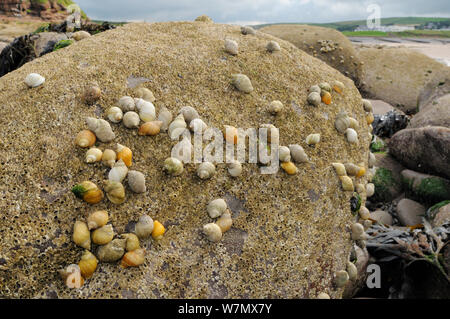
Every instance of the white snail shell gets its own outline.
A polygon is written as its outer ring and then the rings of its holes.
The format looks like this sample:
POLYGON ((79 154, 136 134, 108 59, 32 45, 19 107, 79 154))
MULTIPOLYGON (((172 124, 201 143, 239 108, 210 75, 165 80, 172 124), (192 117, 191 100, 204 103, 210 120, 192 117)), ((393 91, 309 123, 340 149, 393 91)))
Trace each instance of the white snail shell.
POLYGON ((347 176, 339 176, 339 177, 341 181, 342 186, 345 192, 346 191, 354 191, 354 187, 353 182, 351 178, 347 176))
POLYGON ((375 185, 372 183, 368 183, 366 186, 366 193, 367 197, 372 197, 375 193, 375 185))
POLYGON ((347 128, 351 127, 350 126, 350 119, 346 113, 347 112, 341 112, 337 114, 335 122, 335 127, 338 132, 343 134, 344 133, 346 132, 347 128))
POLYGON ((164 132, 167 131, 169 126, 172 121, 173 117, 170 111, 165 107, 161 107, 159 113, 158 117, 158 121, 164 122, 163 123, 160 130, 164 132))
POLYGON ((226 211, 227 207, 225 200, 221 199, 215 199, 208 204, 207 209, 208 213, 211 218, 215 218, 219 217, 226 211))
POLYGON ((193 107, 189 106, 185 106, 180 109, 180 114, 182 114, 185 121, 188 125, 193 120, 199 118, 199 114, 198 113, 193 107))
POLYGON ((365 206, 361 206, 359 211, 359 215, 361 219, 366 220, 368 220, 370 217, 370 212, 365 206))
POLYGON ((153 103, 156 99, 153 93, 153 92, 146 88, 141 87, 136 90, 136 94, 137 98, 141 98, 146 101, 153 103))
POLYGON ((350 128, 347 128, 345 132, 346 137, 348 142, 353 144, 358 142, 358 137, 357 133, 354 129, 350 128))
POLYGON ((267 51, 272 52, 280 51, 281 49, 279 44, 275 41, 270 41, 266 46, 267 51))
POLYGON ((347 283, 349 279, 349 276, 347 272, 343 270, 339 271, 335 274, 335 282, 337 287, 339 288, 344 287, 347 283))
POLYGON ((123 123, 125 127, 130 128, 138 128, 140 123, 140 118, 138 114, 136 112, 132 111, 129 111, 125 113, 123 117, 123 123))
POLYGON ((253 91, 253 87, 251 82, 249 78, 246 75, 242 74, 233 74, 232 77, 232 84, 240 91, 246 93, 250 93, 253 91))
POLYGON ((124 180, 128 173, 128 169, 123 160, 120 160, 116 162, 114 166, 110 171, 108 175, 108 179, 111 181, 119 182, 120 183, 124 180))
POLYGON ((135 233, 139 238, 143 239, 148 238, 151 234, 154 228, 154 223, 153 219, 149 216, 145 214, 140 217, 138 222, 136 224, 135 229, 135 233))
MULTIPOLYGON (((177 129, 183 129, 182 131, 184 131, 185 128, 186 130, 187 125, 185 120, 183 114, 179 114, 169 126, 168 129, 168 133, 172 140, 174 136, 173 132, 177 129)), ((179 135, 177 135, 175 139, 177 139, 179 135)), ((179 133, 180 130, 178 130, 179 133)))
POLYGON ((358 271, 356 265, 348 261, 347 264, 347 268, 346 268, 349 278, 351 281, 355 281, 357 279, 358 271))
POLYGON ((222 231, 220 227, 216 224, 214 223, 210 223, 203 226, 203 232, 206 236, 211 242, 218 242, 221 240, 222 236, 222 231))
POLYGON ((349 127, 355 130, 359 128, 359 124, 357 120, 351 117, 349 117, 350 124, 349 127))
POLYGON ((290 149, 288 147, 284 146, 280 146, 279 149, 279 160, 282 162, 289 162, 291 159, 290 149))
POLYGON ((109 120, 114 123, 118 123, 122 120, 123 116, 123 114, 122 110, 118 107, 112 107, 108 109, 106 113, 109 120))
POLYGON ((214 175, 215 171, 215 166, 213 163, 209 162, 204 162, 200 164, 197 170, 197 175, 202 179, 208 179, 212 177, 214 175))
POLYGON ((372 112, 373 110, 373 109, 372 105, 370 101, 366 99, 362 99, 362 101, 363 107, 366 112, 372 112))
POLYGON ((180 175, 183 171, 184 170, 183 163, 179 160, 177 158, 169 157, 171 158, 167 158, 164 163, 164 171, 171 175, 176 176, 180 175))
MULTIPOLYGON (((321 98, 320 93, 314 91, 314 92, 309 93, 309 94, 307 98, 308 103, 314 106, 316 106, 320 105, 321 102, 321 98)), ((320 91, 320 88, 319 89, 320 91)))
POLYGON ((135 101, 132 97, 128 96, 124 96, 120 98, 118 102, 118 106, 122 109, 123 112, 126 112, 135 110, 135 101))
POLYGON ((304 150, 300 145, 296 144, 291 144, 293 145, 289 145, 289 147, 292 159, 296 162, 299 163, 305 163, 309 161, 308 157, 304 150))
POLYGON ((233 55, 237 55, 238 53, 238 44, 236 41, 228 39, 226 39, 225 42, 225 51, 230 54, 233 55))
POLYGON ((373 168, 374 167, 376 163, 376 159, 375 155, 371 152, 369 152, 369 156, 368 163, 369 168, 373 168))
POLYGON ((189 125, 190 129, 195 133, 202 133, 207 130, 207 126, 202 119, 198 118, 192 120, 189 125))
POLYGON ((33 88, 37 87, 41 85, 45 82, 45 78, 43 77, 39 74, 35 73, 31 73, 30 75, 29 73, 25 79, 25 82, 28 87, 33 88))
POLYGON ((311 134, 307 136, 306 141, 307 144, 310 145, 318 144, 320 141, 320 139, 321 135, 317 133, 315 134, 311 134))
POLYGON ((103 153, 100 149, 93 147, 95 148, 91 148, 87 151, 85 159, 86 163, 92 163, 100 161, 102 158, 103 153))
POLYGON ((226 166, 228 166, 228 171, 231 176, 234 177, 240 176, 242 173, 242 165, 239 161, 235 160, 234 160, 226 166))
POLYGON ((98 139, 102 142, 106 143, 111 141, 115 138, 115 134, 112 130, 110 124, 106 121, 102 119, 97 119, 90 117, 89 116, 86 120, 87 125, 89 129, 89 130, 93 131, 98 139))
POLYGON ((131 190, 136 193, 142 193, 146 192, 145 178, 144 174, 138 171, 132 170, 130 171, 129 171, 127 175, 128 183, 130 187, 131 190))
POLYGON ((354 223, 351 227, 352 239, 355 240, 360 240, 364 239, 365 232, 364 227, 362 224, 358 223, 354 223))
POLYGON ((115 164, 117 156, 115 151, 114 151, 110 149, 106 149, 103 153, 102 157, 102 161, 104 165, 109 167, 112 168, 115 164))
POLYGON ((314 92, 318 93, 320 96, 321 90, 321 89, 318 85, 314 85, 310 87, 309 92, 312 92, 310 93, 314 92))
POLYGON ((269 105, 269 111, 270 113, 275 115, 281 112, 283 108, 283 105, 281 101, 275 100, 276 101, 272 101, 269 105))
POLYGON ((149 122, 155 120, 156 116, 156 111, 154 105, 150 102, 143 99, 138 99, 136 103, 135 102, 136 107, 139 112, 139 116, 142 121, 145 122, 149 122))

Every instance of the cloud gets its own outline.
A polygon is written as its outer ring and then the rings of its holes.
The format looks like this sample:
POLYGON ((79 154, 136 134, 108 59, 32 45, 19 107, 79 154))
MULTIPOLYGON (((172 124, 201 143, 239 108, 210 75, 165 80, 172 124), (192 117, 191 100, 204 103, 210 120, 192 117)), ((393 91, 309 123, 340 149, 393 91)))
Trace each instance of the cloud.
POLYGON ((272 22, 329 22, 366 19, 370 14, 366 11, 369 4, 376 3, 381 7, 381 17, 412 16, 431 16, 450 17, 450 2, 446 0, 399 0, 395 1, 387 0, 339 0, 229 0, 112 0, 106 1, 78 0, 77 2, 91 19, 118 21, 169 21, 192 20, 202 14, 207 14, 216 22, 222 23, 253 22, 257 21, 272 22))

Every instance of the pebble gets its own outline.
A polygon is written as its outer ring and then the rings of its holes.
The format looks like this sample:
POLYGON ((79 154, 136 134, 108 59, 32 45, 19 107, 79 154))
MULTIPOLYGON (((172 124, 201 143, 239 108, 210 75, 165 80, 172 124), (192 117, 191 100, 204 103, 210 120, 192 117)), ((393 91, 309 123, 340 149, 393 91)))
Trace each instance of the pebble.
POLYGON ((411 226, 419 224, 422 224, 422 216, 424 216, 426 211, 425 207, 419 203, 409 199, 404 198, 399 201, 397 205, 397 213, 398 219, 401 225, 406 226, 411 226))

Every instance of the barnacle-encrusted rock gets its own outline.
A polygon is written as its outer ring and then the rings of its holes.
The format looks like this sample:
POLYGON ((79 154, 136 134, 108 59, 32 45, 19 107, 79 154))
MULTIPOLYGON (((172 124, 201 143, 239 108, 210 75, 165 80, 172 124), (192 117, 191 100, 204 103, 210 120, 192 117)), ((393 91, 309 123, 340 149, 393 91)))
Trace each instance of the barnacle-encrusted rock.
MULTIPOLYGON (((353 222, 354 216, 348 210, 352 192, 342 192, 340 180, 329 164, 337 162, 367 163, 369 141, 360 96, 352 81, 287 42, 259 32, 254 35, 241 35, 239 26, 195 22, 130 24, 83 40, 67 48, 39 58, 0 78, 0 124, 0 145, 8 151, 0 152, 0 234, 0 296, 7 298, 44 298, 52 295, 61 298, 112 298, 132 296, 139 298, 314 298, 321 292, 327 292, 332 299, 340 298, 343 290, 333 288, 333 274, 345 268, 353 242, 345 228, 353 222), (106 199, 92 207, 66 190, 81 181, 92 180, 106 192, 104 182, 109 169, 100 164, 88 165, 83 161, 86 150, 73 145, 76 134, 86 128, 85 117, 108 119, 105 111, 84 104, 79 97, 94 79, 104 93, 100 104, 106 109, 115 105, 120 97, 135 94, 125 85, 131 75, 150 79, 146 84, 158 98, 155 106, 158 115, 163 106, 175 117, 185 104, 195 108, 209 127, 222 128, 224 124, 242 128, 258 128, 261 123, 273 123, 279 129, 280 145, 300 145, 309 157, 308 163, 297 160, 295 149, 290 151, 299 173, 288 176, 275 162, 276 175, 261 174, 262 166, 246 162, 240 176, 234 177, 228 173, 226 163, 217 165, 216 174, 207 180, 200 180, 196 174, 197 163, 186 163, 184 173, 176 177, 163 173, 163 166, 174 144, 165 133, 151 138, 141 137, 121 124, 111 124, 117 136, 117 142, 130 148, 134 154, 131 169, 144 173, 147 179, 145 195, 132 193, 125 178, 127 200, 117 206, 106 199), (116 234, 133 233, 135 221, 144 213, 161 222, 167 232, 156 242, 152 237, 141 241, 141 247, 146 250, 146 262, 137 269, 121 269, 119 263, 101 263, 95 273, 80 289, 70 290, 56 276, 58 270, 71 263, 77 263, 84 250, 73 243, 71 237, 75 220, 85 221, 89 213, 107 209, 116 234), (233 224, 218 243, 210 243, 202 233, 203 225, 214 222, 206 213, 208 202, 216 198, 225 198, 231 212, 233 224), (345 84, 344 94, 333 93, 335 106, 314 108, 306 104, 308 90, 312 85, 337 80, 345 84), (351 146, 335 130, 333 120, 341 108, 360 122, 359 144, 351 146), (250 95, 237 92, 230 84, 231 73, 247 73, 256 89, 250 95), (243 47, 237 58, 224 59, 223 42, 226 38, 237 38, 243 47), (48 75, 46 84, 35 90, 27 89, 22 80, 31 72, 48 75), (283 101, 285 105, 280 116, 275 117, 264 109, 271 100, 283 101), (323 138, 315 148, 305 144, 306 135, 319 132, 323 138), (277 41, 283 49, 281 53, 265 54, 265 45, 272 40, 277 41)), ((99 148, 116 150, 116 143, 97 141, 99 148)), ((123 253, 119 246, 115 260, 123 253)), ((367 183, 365 175, 357 183, 367 183)), ((92 246, 92 253, 97 254, 97 247, 92 246)))

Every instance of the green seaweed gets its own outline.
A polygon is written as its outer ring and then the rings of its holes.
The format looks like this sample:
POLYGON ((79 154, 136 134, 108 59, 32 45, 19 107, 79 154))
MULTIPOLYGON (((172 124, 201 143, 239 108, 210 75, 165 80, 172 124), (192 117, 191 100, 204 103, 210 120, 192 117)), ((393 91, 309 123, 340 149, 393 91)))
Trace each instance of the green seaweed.
POLYGON ((375 190, 374 199, 378 201, 389 201, 391 196, 391 188, 396 186, 398 183, 394 178, 391 170, 382 167, 378 168, 371 182, 375 185, 375 190))
POLYGON ((60 40, 59 42, 55 44, 53 51, 56 51, 62 48, 69 46, 73 43, 73 40, 60 40))
POLYGON ((376 139, 378 140, 372 142, 370 146, 370 150, 374 153, 384 152, 386 149, 386 145, 384 141, 380 139, 376 139))
POLYGON ((50 24, 46 23, 48 24, 45 24, 37 28, 33 33, 34 34, 36 34, 44 32, 48 32, 49 30, 50 24))
POLYGON ((430 177, 422 180, 420 184, 414 191, 417 195, 421 199, 427 202, 433 203, 437 203, 446 200, 450 200, 450 183, 442 178, 434 177, 430 177))
POLYGON ((71 190, 74 195, 78 198, 82 199, 84 194, 86 191, 86 190, 83 186, 79 185, 75 185, 71 190))

